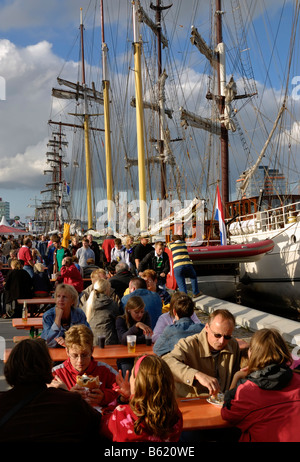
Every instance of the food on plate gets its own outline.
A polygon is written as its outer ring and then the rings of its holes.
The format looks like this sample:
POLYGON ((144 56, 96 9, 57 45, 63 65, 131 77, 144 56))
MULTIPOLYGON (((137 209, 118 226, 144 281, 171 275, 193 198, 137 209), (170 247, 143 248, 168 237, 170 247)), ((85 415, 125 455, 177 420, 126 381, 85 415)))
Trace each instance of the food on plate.
POLYGON ((80 376, 79 374, 77 377, 77 383, 79 386, 91 389, 95 388, 99 388, 100 384, 98 375, 97 377, 90 376, 83 374, 85 375, 80 376))
POLYGON ((209 398, 211 403, 216 404, 220 404, 220 405, 224 403, 224 395, 223 393, 219 393, 217 394, 209 396, 211 397, 209 398))

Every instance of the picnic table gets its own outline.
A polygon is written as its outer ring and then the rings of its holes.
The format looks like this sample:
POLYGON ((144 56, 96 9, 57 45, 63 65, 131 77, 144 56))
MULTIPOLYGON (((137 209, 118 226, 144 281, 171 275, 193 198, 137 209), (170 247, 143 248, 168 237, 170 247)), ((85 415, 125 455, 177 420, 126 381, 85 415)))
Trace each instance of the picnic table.
POLYGON ((181 410, 183 417, 183 431, 200 430, 204 430, 217 429, 221 428, 230 427, 231 425, 221 417, 221 406, 211 404, 207 401, 208 395, 203 395, 203 397, 193 398, 178 398, 177 400, 180 411, 181 410))
MULTIPOLYGON (((128 352, 127 345, 106 345, 104 349, 97 346, 94 347, 93 353, 93 357, 95 360, 107 362, 112 365, 112 361, 118 359, 135 357, 139 356, 143 354, 153 354, 152 346, 147 346, 144 344, 137 344, 135 352, 128 352)), ((67 353, 65 347, 58 347, 56 348, 49 348, 49 352, 51 357, 54 362, 64 362, 67 358, 67 353)), ((12 349, 6 349, 5 351, 4 360, 6 361, 12 349)))

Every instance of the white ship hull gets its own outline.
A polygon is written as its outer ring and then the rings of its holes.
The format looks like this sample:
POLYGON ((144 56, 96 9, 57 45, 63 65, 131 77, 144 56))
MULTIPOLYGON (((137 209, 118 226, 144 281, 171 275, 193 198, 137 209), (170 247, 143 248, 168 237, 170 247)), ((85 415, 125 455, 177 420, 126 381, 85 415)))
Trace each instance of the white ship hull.
POLYGON ((291 205, 267 211, 254 214, 246 221, 244 216, 239 222, 233 223, 230 227, 231 243, 252 242, 263 239, 272 239, 275 243, 273 250, 265 254, 263 258, 256 262, 248 262, 240 264, 240 278, 242 283, 252 291, 267 296, 268 300, 283 306, 300 309, 300 216, 299 209, 300 203, 296 203, 294 208, 295 212, 291 212, 291 205))

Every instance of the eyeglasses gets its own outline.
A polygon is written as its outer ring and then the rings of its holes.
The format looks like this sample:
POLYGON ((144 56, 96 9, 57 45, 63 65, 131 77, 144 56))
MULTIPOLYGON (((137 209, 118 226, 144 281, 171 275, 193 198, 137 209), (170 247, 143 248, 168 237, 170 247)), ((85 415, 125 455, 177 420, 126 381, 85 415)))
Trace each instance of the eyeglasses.
POLYGON ((209 327, 215 338, 219 339, 220 338, 224 337, 225 340, 229 340, 233 338, 232 337, 231 335, 224 335, 216 333, 211 329, 210 324, 209 327))
POLYGON ((78 360, 80 359, 84 360, 89 358, 90 356, 91 358, 91 353, 77 354, 73 354, 69 353, 70 358, 74 360, 78 360))

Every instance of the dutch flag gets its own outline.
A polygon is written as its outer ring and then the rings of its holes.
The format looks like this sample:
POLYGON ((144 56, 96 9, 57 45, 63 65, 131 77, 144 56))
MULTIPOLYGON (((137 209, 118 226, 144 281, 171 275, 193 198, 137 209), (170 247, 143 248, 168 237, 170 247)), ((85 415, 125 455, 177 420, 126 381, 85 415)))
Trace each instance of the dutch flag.
POLYGON ((221 245, 226 245, 227 243, 226 230, 224 218, 222 205, 220 193, 218 184, 217 186, 217 197, 216 206, 215 219, 219 221, 219 227, 220 235, 221 245))

